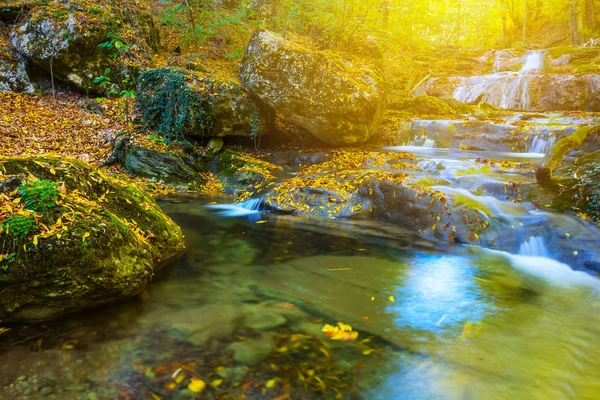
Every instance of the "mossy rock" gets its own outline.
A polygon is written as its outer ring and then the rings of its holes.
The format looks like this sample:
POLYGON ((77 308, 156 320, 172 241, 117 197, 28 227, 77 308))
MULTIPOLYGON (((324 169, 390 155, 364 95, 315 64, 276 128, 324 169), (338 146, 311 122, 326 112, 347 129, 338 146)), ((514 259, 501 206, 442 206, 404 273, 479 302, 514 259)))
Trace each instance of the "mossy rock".
POLYGON ((436 97, 422 95, 414 98, 412 102, 409 107, 410 110, 417 114, 426 115, 450 115, 454 114, 454 109, 444 101, 436 97))
POLYGON ((72 158, 49 157, 0 157, 0 169, 6 179, 21 181, 20 187, 14 190, 15 184, 0 186, 4 189, 0 196, 0 256, 0 320, 33 322, 47 320, 84 309, 122 300, 140 293, 152 279, 155 272, 184 249, 183 237, 179 228, 160 209, 154 200, 137 187, 72 158), (42 192, 31 194, 29 186, 41 188, 42 192), (43 208, 38 203, 39 199, 46 199, 43 208), (57 198, 53 205, 50 200, 57 198))
POLYGON ((102 0, 92 3, 82 0, 60 0, 54 1, 36 0, 30 2, 12 30, 10 37, 13 47, 33 65, 80 89, 102 92, 109 90, 120 90, 133 86, 138 71, 149 66, 152 55, 160 46, 158 25, 146 0, 102 0), (103 76, 107 78, 100 81, 95 79, 103 76))
POLYGON ((7 91, 33 93, 34 87, 29 78, 26 63, 23 57, 19 54, 15 52, 8 38, 8 28, 4 27, 0 21, 0 91, 7 91))
POLYGON ((240 195, 244 193, 250 194, 260 190, 268 183, 274 181, 275 174, 283 170, 283 168, 254 156, 249 154, 226 150, 216 156, 216 157, 205 160, 204 167, 205 171, 213 173, 224 186, 224 190, 226 194, 240 195))
POLYGON ((268 112, 262 112, 259 106, 237 82, 218 75, 173 68, 161 68, 144 72, 139 77, 136 97, 143 121, 152 128, 157 130, 161 135, 170 139, 177 139, 187 136, 213 137, 236 136, 258 137, 265 131, 265 127, 269 124, 270 116, 268 112))

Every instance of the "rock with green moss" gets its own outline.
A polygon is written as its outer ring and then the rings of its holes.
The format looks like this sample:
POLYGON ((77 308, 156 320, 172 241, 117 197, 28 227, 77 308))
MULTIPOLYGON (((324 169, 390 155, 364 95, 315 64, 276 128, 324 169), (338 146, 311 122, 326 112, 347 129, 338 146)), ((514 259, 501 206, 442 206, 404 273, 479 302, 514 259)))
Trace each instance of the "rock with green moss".
POLYGON ((169 184, 181 186, 185 186, 184 191, 189 188, 198 187, 203 180, 192 161, 185 156, 178 153, 154 150, 135 145, 129 145, 126 150, 121 161, 127 173, 138 176, 169 184))
POLYGON ((257 137, 262 134, 268 122, 268 113, 262 113, 258 105, 239 84, 230 79, 211 74, 172 68, 161 68, 143 72, 138 81, 137 98, 143 121, 162 135, 171 139, 176 139, 186 136, 221 137, 226 136, 242 136, 257 137))
POLYGON ((156 271, 183 250, 184 244, 180 229, 162 212, 153 199, 136 187, 73 159, 54 157, 0 157, 0 169, 4 174, 3 181, 14 178, 21 184, 2 185, 0 199, 0 320, 33 322, 47 320, 84 309, 122 300, 140 293, 152 279, 156 271))
POLYGON ((217 178, 224 186, 225 193, 237 195, 241 194, 242 192, 253 193, 263 188, 266 184, 275 180, 275 174, 283 170, 283 168, 250 154, 227 150, 206 161, 205 170, 214 174, 217 178))
POLYGON ((4 27, 0 21, 0 91, 7 91, 33 93, 34 87, 29 78, 25 59, 19 54, 15 52, 8 38, 8 28, 4 27))
POLYGON ((285 38, 275 33, 265 30, 256 32, 249 44, 241 68, 241 80, 245 88, 290 122, 300 126, 322 141, 336 145, 357 145, 365 142, 376 133, 382 120, 385 106, 384 79, 383 73, 378 67, 363 59, 346 54, 329 51, 319 51, 306 41, 300 38, 285 38))
POLYGON ((11 34, 11 41, 14 48, 31 63, 56 77, 81 89, 103 91, 130 86, 134 83, 134 75, 140 68, 148 66, 151 55, 159 48, 159 34, 156 22, 147 3, 143 0, 102 0, 92 3, 81 0, 60 0, 51 2, 38 0, 28 3, 11 34))
POLYGON ((600 125, 594 125, 590 126, 585 126, 578 129, 572 134, 560 140, 544 158, 541 164, 536 170, 536 176, 538 183, 543 184, 548 183, 552 176, 553 171, 557 168, 564 158, 569 152, 574 151, 581 147, 585 142, 591 138, 596 139, 600 131, 600 125))

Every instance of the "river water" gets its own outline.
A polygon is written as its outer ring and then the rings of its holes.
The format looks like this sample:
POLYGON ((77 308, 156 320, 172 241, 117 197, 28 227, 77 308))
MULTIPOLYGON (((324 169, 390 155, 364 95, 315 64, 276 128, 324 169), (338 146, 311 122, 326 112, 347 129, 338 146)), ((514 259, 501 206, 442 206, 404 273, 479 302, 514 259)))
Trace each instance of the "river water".
POLYGON ((251 213, 230 217, 207 205, 215 199, 185 198, 162 202, 162 207, 185 231, 189 246, 182 258, 164 272, 141 296, 129 302, 65 318, 42 326, 15 327, 1 338, 0 398, 117 399, 241 398, 258 399, 366 398, 373 399, 596 399, 600 389, 600 280, 535 253, 536 242, 521 255, 424 241, 414 234, 381 222, 359 222, 251 213), (348 323, 359 334, 355 341, 332 341, 320 330, 324 324, 348 323), (198 395, 187 388, 192 376, 211 383, 198 395))

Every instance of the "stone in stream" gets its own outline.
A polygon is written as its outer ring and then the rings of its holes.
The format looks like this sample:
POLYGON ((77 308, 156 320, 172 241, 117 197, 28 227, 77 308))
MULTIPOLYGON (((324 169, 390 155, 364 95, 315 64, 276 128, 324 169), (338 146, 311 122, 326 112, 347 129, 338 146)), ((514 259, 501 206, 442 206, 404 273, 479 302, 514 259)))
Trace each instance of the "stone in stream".
POLYGON ((407 172, 396 172, 418 169, 414 164, 414 156, 401 153, 374 153, 355 151, 348 152, 338 151, 330 162, 307 168, 296 176, 270 188, 265 197, 265 204, 271 211, 301 215, 357 219, 370 219, 388 221, 419 233, 426 238, 490 246, 498 245, 497 241, 510 242, 513 237, 509 235, 510 225, 500 218, 494 218, 478 210, 478 205, 472 206, 469 198, 458 198, 453 194, 413 184, 407 172), (336 168, 354 167, 358 169, 345 169, 329 172, 336 168), (395 170, 389 172, 381 168, 395 170))
POLYGON ((98 8, 91 7, 83 0, 61 0, 53 2, 24 2, 21 16, 12 30, 10 38, 13 47, 32 64, 59 79, 84 90, 106 91, 112 88, 111 82, 120 82, 123 78, 122 73, 129 81, 129 86, 133 87, 135 71, 139 70, 140 66, 147 66, 152 55, 159 47, 159 32, 156 21, 148 4, 143 0, 125 3, 111 0, 104 0, 96 4, 98 8), (113 54, 120 54, 119 62, 123 64, 121 68, 109 68, 115 64, 113 54), (108 36, 107 32, 113 32, 115 26, 119 26, 119 35, 108 36), (123 51, 128 45, 136 51, 123 51), (105 87, 102 82, 108 83, 105 87))
POLYGON ((238 342, 232 344, 227 348, 234 351, 233 359, 240 364, 250 366, 257 364, 265 360, 276 348, 276 343, 274 339, 274 335, 266 333, 256 339, 250 339, 246 341, 238 342))
POLYGON ((273 32, 262 30, 255 32, 248 46, 241 68, 240 77, 244 87, 288 121, 305 129, 324 142, 336 145, 357 145, 365 142, 376 133, 382 120, 385 105, 384 78, 382 71, 376 66, 363 59, 346 54, 318 50, 305 39, 297 38, 285 38, 273 32))
POLYGON ((175 312, 164 313, 164 310, 160 309, 153 313, 146 314, 141 318, 140 322, 155 326, 160 326, 167 329, 166 333, 181 340, 187 340, 191 343, 197 345, 202 345, 213 339, 220 339, 229 337, 238 329, 242 327, 244 323, 244 315, 241 309, 235 305, 231 304, 210 304, 175 312))
POLYGON ((117 178, 109 176, 87 164, 68 158, 47 156, 43 157, 0 157, 5 176, 29 176, 16 191, 2 193, 15 205, 14 198, 21 198, 20 206, 11 206, 19 214, 10 215, 1 222, 2 239, 0 252, 3 256, 0 262, 0 319, 4 321, 39 321, 52 319, 66 314, 126 299, 142 292, 158 270, 184 249, 183 237, 179 228, 160 209, 154 200, 137 187, 117 178))

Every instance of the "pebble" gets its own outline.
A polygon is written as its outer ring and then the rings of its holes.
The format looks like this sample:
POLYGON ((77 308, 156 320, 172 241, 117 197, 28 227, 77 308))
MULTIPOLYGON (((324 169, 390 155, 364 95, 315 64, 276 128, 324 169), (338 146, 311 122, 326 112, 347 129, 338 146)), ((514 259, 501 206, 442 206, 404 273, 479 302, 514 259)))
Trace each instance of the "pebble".
POLYGON ((50 395, 53 391, 53 389, 49 387, 43 387, 40 391, 40 395, 45 396, 46 396, 50 395))

